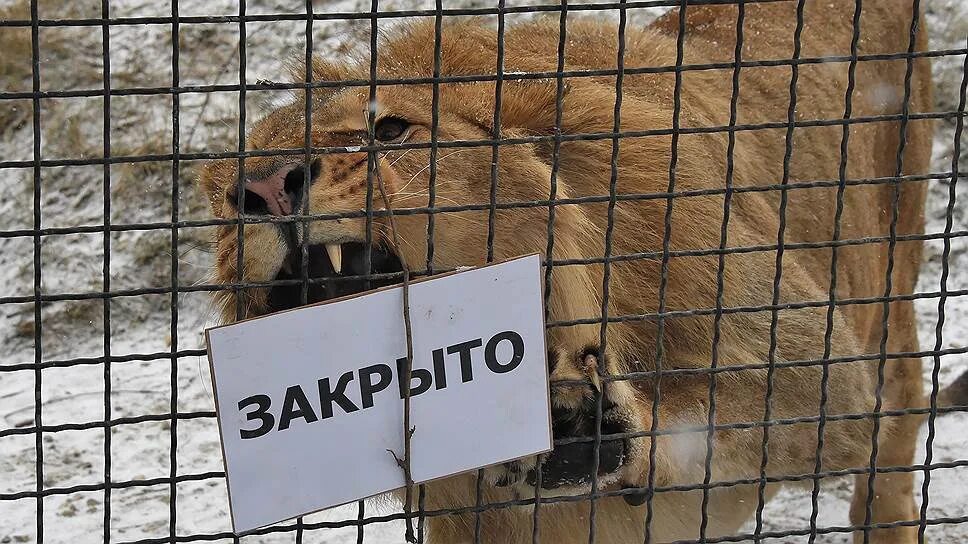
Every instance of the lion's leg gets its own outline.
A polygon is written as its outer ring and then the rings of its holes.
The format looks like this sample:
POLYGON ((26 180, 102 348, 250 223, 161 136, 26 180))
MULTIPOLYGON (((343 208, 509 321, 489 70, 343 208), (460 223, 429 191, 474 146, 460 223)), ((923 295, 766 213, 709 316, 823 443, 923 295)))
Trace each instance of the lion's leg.
MULTIPOLYGON (((877 473, 874 479, 871 523, 875 524, 918 519, 919 514, 913 497, 914 472, 877 473)), ((882 418, 878 441, 877 467, 913 465, 919 430, 924 416, 913 416, 882 418)), ((922 406, 921 359, 893 359, 886 362, 882 410, 893 410, 922 406)), ((888 352, 917 351, 918 346, 913 303, 908 300, 892 305, 889 327, 888 352)), ((869 474, 862 474, 855 477, 855 488, 850 513, 851 524, 862 525, 866 518, 869 474)), ((871 531, 869 542, 897 544, 917 542, 917 526, 906 526, 871 531)), ((855 543, 863 542, 863 531, 854 534, 855 543)))
MULTIPOLYGON (((914 472, 877 473, 874 479, 871 523, 876 524, 917 519, 919 514, 913 497, 914 472)), ((878 438, 877 467, 883 467, 913 465, 918 433, 923 418, 916 416, 900 417, 886 426, 883 421, 878 438)), ((850 522, 856 526, 865 523, 867 509, 869 474, 862 474, 855 477, 855 487, 850 512, 850 522)), ((906 526, 889 529, 871 530, 869 543, 917 543, 917 527, 906 526)), ((920 381, 917 370, 920 366, 920 361, 915 359, 903 359, 888 363, 889 367, 907 365, 911 367, 910 374, 920 381)), ((857 532, 853 538, 856 543, 863 542, 863 532, 857 532)))

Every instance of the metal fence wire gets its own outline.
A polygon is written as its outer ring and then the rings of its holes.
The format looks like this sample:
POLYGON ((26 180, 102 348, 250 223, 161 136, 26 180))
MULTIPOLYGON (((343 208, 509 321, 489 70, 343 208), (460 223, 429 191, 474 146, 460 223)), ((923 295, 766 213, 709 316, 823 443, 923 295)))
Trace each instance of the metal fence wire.
MULTIPOLYGON (((0 522, 2 542, 393 541, 440 542, 884 542, 965 541, 968 511, 930 508, 938 486, 964 486, 968 459, 957 449, 934 453, 942 422, 966 410, 952 368, 968 351, 947 313, 963 313, 956 254, 968 231, 956 204, 968 77, 965 26, 953 25, 955 41, 939 47, 924 19, 930 0, 835 0, 399 1, 231 2, 234 12, 215 14, 175 0, 150 13, 140 2, 31 2, 0 3, 3 145, 0 178, 27 188, 3 208, 4 347, 0 373, 0 522), (488 471, 408 488, 399 508, 364 502, 237 536, 230 532, 212 400, 197 332, 206 326, 382 285, 533 252, 543 253, 556 451, 491 477, 488 471), (271 227, 288 239, 286 274, 245 274, 275 251, 256 239, 271 227), (343 245, 341 274, 324 258, 318 233, 360 224, 359 236, 343 245), (258 56, 293 60, 298 76, 288 84, 266 79, 247 64, 258 56), (800 517, 772 514, 767 504, 780 484, 798 483, 808 502, 783 502, 800 517), (847 475, 856 485, 848 523, 824 523, 849 507, 824 498, 847 475), (319 31, 338 23, 353 29, 356 57, 319 31), (275 175, 290 199, 281 205, 250 185, 275 175), (349 174, 359 177, 349 194, 313 193, 349 174), (360 105, 357 119, 332 117, 344 98, 360 105), (928 60, 936 69, 935 103, 925 85, 928 60), (304 50, 257 50, 275 43, 304 43, 304 50), (74 84, 46 85, 66 66, 74 84), (139 65, 162 74, 160 79, 133 77, 139 65), (925 192, 931 207, 926 230, 920 223, 925 192), (88 141, 84 149, 57 144, 73 138, 88 141), (93 63, 95 84, 77 74, 93 63), (385 113, 387 101, 411 110, 385 113), (148 134, 162 145, 138 145, 148 134)), ((948 18, 968 16, 954 1, 948 18)))

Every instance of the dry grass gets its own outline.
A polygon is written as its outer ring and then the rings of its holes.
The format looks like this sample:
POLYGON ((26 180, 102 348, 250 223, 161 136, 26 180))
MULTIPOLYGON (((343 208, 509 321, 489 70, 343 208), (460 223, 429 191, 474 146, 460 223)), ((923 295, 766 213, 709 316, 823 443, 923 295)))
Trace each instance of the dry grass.
MULTIPOLYGON (((0 89, 7 91, 24 91, 30 89, 31 69, 31 42, 29 29, 21 27, 0 27, 0 65, 0 89)), ((32 114, 32 107, 28 100, 5 103, 0 109, 0 134, 21 128, 28 120, 32 114)), ((30 17, 26 3, 0 8, 0 20, 21 19, 30 17)))
MULTIPOLYGON (((41 77, 44 88, 64 88, 100 81, 100 68, 89 60, 81 61, 80 56, 87 57, 96 52, 96 48, 77 46, 90 40, 89 29, 81 28, 43 28, 39 36, 41 77)), ((30 27, 0 27, 0 90, 7 92, 26 92, 32 90, 32 48, 30 27)), ((99 13, 98 1, 92 0, 40 0, 38 8, 40 18, 72 18, 93 17, 99 13)), ((32 116, 32 106, 28 100, 9 102, 0 107, 0 135, 22 127, 32 116)), ((30 20, 29 1, 19 0, 12 4, 0 7, 0 20, 30 20)))
MULTIPOLYGON (((31 42, 30 29, 26 27, 0 27, 0 51, 4 51, 0 58, 0 81, 4 90, 9 91, 23 91, 29 89, 31 76, 31 42)), ((27 1, 0 8, 0 20, 6 20, 29 19, 30 15, 27 1)))

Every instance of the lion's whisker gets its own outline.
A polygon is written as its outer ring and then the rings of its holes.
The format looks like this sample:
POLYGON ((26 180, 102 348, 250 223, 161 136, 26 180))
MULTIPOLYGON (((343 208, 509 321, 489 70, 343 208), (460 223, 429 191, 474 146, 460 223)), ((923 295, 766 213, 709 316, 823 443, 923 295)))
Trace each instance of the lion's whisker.
MULTIPOLYGON (((429 196, 429 187, 415 192, 398 192, 388 195, 392 198, 395 198, 399 196, 407 197, 414 196, 429 196)), ((447 181, 446 180, 435 183, 434 187, 436 191, 450 186, 451 185, 459 183, 459 181, 455 180, 447 181)), ((441 193, 435 193, 436 195, 441 193)))
POLYGON ((415 148, 411 148, 406 150, 399 156, 390 163, 389 166, 392 167, 414 149, 415 148))
MULTIPOLYGON (((426 170, 430 169, 431 165, 430 163, 413 174, 406 184, 397 191, 399 192, 405 190, 415 179, 419 175, 426 170)), ((435 164, 439 165, 440 161, 457 154, 465 150, 463 149, 459 149, 451 153, 442 157, 438 157, 434 163, 435 164)))
MULTIPOLYGON (((403 198, 396 200, 395 199, 395 203, 399 203, 414 199, 420 197, 429 197, 429 191, 419 191, 421 192, 408 193, 404 194, 403 198)), ((443 200, 459 206, 461 203, 453 199, 449 198, 445 194, 437 193, 435 195, 435 199, 443 200)))
POLYGON ((438 214, 441 217, 451 218, 466 222, 475 225, 481 226, 485 226, 487 224, 485 222, 480 220, 474 219, 467 217, 460 212, 443 212, 438 214))
POLYGON ((418 250, 416 246, 404 238, 400 236, 399 241, 401 242, 405 245, 409 246, 411 250, 413 250, 415 254, 418 250))

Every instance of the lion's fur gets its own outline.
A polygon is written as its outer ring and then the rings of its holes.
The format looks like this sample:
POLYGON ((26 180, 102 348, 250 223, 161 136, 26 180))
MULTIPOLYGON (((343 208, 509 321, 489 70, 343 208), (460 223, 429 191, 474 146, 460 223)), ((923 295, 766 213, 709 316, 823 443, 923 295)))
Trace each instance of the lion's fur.
MULTIPOLYGON (((782 258, 779 304, 813 302, 777 311, 775 343, 771 341, 771 310, 729 310, 717 319, 715 308, 751 308, 772 304, 776 257, 778 239, 782 191, 749 188, 822 181, 829 183, 788 189, 783 236, 785 245, 833 241, 849 62, 799 64, 795 120, 824 122, 795 128, 786 176, 784 166, 791 66, 743 67, 740 73, 735 125, 771 123, 773 128, 736 130, 731 156, 728 130, 702 131, 730 124, 737 6, 688 7, 683 64, 725 63, 723 69, 683 71, 675 191, 688 193, 673 200, 665 309, 662 369, 683 369, 661 379, 658 430, 706 426, 710 385, 715 378, 715 420, 718 425, 763 421, 769 362, 817 361, 825 355, 832 248, 787 247, 782 258), (732 182, 726 247, 752 249, 725 256, 718 301, 721 233, 726 179, 732 182), (759 365, 742 371, 688 372, 712 366, 759 365)), ((615 76, 565 78, 559 151, 551 138, 499 147, 497 202, 548 200, 557 153, 556 199, 604 196, 591 203, 559 203, 554 210, 554 259, 600 259, 594 264, 556 264, 551 279, 551 321, 600 318, 613 146, 618 146, 616 193, 650 195, 643 199, 619 198, 614 208, 611 255, 651 254, 610 263, 608 316, 655 314, 659 309, 664 227, 670 178, 675 72, 627 73, 622 81, 621 130, 657 132, 612 140, 616 92, 615 76), (603 135, 593 139, 568 139, 583 132, 603 135)), ((837 247, 836 300, 875 298, 885 295, 893 203, 897 198, 896 236, 922 233, 924 182, 881 183, 850 183, 844 188, 840 240, 877 239, 837 247)), ((906 66, 905 60, 858 62, 851 117, 890 117, 850 125, 847 180, 895 177, 906 66)), ((826 416, 873 411, 885 305, 873 302, 838 306, 831 314, 830 357, 848 359, 828 366, 826 416)), ((494 126, 495 83, 489 82, 440 84, 438 141, 489 139, 494 126)), ((557 80, 550 78, 502 82, 501 138, 555 135, 557 80)), ((436 206, 487 203, 491 195, 491 145, 437 150, 436 206)), ((314 146, 356 146, 364 133, 368 87, 322 88, 313 93, 312 137, 314 146)), ((489 209, 478 210, 435 214, 433 266, 444 268, 485 262, 489 209)), ((743 61, 792 59, 796 2, 745 5, 743 61)), ((323 155, 323 176, 310 193, 311 213, 357 211, 365 206, 367 153, 323 155)), ((444 76, 493 74, 498 64, 495 28, 472 22, 443 25, 440 72, 444 76)), ((434 68, 434 27, 432 22, 400 25, 379 44, 379 77, 430 77, 434 68)), ((854 1, 806 1, 801 58, 850 55, 854 1)), ((556 19, 509 27, 505 39, 505 73, 556 71, 559 26, 556 19)), ((859 44, 860 55, 907 52, 911 19, 909 0, 865 2, 859 44)), ((654 316, 611 323, 607 332, 608 372, 656 369, 658 324, 654 316)), ((697 485, 704 479, 705 433, 662 434, 656 446, 654 474, 656 486, 697 485)), ((775 368, 769 417, 776 419, 817 416, 824 367, 817 365, 775 368)), ((548 206, 496 210, 493 256, 498 259, 547 249, 548 206)), ((763 426, 748 425, 715 433, 711 481, 759 477, 763 426)), ((617 57, 617 25, 569 18, 565 70, 614 70, 617 57)), ((427 205, 430 150, 417 149, 384 156, 378 165, 395 209, 427 205)), ((812 421, 770 427, 767 472, 771 476, 813 473, 818 426, 812 421)), ((872 419, 832 419, 825 424, 822 470, 866 467, 871 450, 872 419)), ((661 491, 653 497, 652 539, 658 542, 699 536, 702 491, 661 491)), ((678 17, 675 10, 648 28, 626 29, 625 69, 675 66, 678 17)), ((431 141, 433 86, 389 85, 378 87, 378 116, 391 112, 418 127, 409 141, 431 141)), ((756 511, 757 485, 714 487, 709 493, 707 537, 733 533, 756 511)), ((244 280, 273 280, 288 250, 274 225, 245 225, 244 280)), ((597 500, 597 543, 642 542, 646 510, 614 497, 597 500)), ((587 541, 589 501, 543 503, 539 518, 542 541, 560 543, 587 541)), ((251 149, 304 147, 303 100, 271 113, 247 138, 251 149)), ((922 405, 919 359, 889 358, 884 362, 883 410, 922 405)), ((589 377, 573 360, 584 347, 599 344, 599 324, 549 328, 548 341, 560 356, 553 379, 589 377)), ((877 477, 873 522, 916 519, 909 472, 877 477)), ((881 418, 878 465, 911 465, 920 418, 881 418)), ((532 507, 504 507, 480 515, 484 543, 530 542, 532 507)), ((607 395, 632 407, 634 430, 651 428, 653 381, 606 384, 607 395)), ((475 505, 474 474, 428 484, 425 506, 431 510, 475 505)), ((902 172, 907 175, 929 172, 931 122, 914 118, 907 123, 902 172)), ((890 303, 886 353, 918 351, 912 301, 890 303)), ((914 291, 922 243, 898 241, 893 248, 892 296, 914 291)), ((225 189, 236 182, 237 160, 213 162, 200 177, 216 216, 235 217, 224 203, 225 189)), ((427 258, 427 214, 397 216, 405 261, 420 269, 427 258)), ((470 542, 476 517, 471 512, 429 518, 430 543, 470 542)), ((364 218, 312 222, 309 242, 363 240, 364 218)), ((369 59, 347 62, 325 59, 314 64, 313 80, 333 81, 369 78, 369 59)), ((637 438, 617 485, 644 486, 648 483, 648 438, 637 438)), ((931 111, 930 70, 924 58, 914 60, 909 102, 911 114, 931 111)), ((216 275, 221 282, 236 282, 236 227, 220 231, 216 275)), ((532 495, 528 487, 505 489, 485 485, 485 503, 532 495)), ((872 533, 876 542, 914 542, 915 527, 872 533)), ((860 475, 851 521, 863 524, 867 475, 860 475)), ((247 158, 247 175, 271 171, 281 158, 247 158)), ((265 299, 264 290, 249 290, 242 315, 257 311, 265 299)), ((558 388, 555 405, 575 405, 584 392, 558 388)), ((220 294, 227 320, 236 318, 236 299, 229 293, 220 294)), ((914 49, 923 50, 927 41, 922 27, 914 49)), ((387 236, 385 220, 377 218, 378 236, 387 236)))

